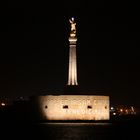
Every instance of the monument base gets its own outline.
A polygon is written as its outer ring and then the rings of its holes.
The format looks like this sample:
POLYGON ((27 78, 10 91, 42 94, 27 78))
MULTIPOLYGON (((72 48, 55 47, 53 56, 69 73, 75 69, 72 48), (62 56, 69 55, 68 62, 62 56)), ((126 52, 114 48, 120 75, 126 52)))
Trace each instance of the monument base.
POLYGON ((38 109, 40 116, 40 120, 109 120, 110 116, 109 105, 109 96, 104 96, 86 95, 56 95, 58 96, 52 95, 48 95, 44 96, 38 96, 36 101, 39 111, 38 109))

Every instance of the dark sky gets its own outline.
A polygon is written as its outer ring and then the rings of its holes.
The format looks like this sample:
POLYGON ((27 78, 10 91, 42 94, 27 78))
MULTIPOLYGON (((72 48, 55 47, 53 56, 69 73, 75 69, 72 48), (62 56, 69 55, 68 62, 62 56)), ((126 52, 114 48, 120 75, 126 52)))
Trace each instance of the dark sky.
POLYGON ((112 103, 139 105, 140 93, 140 88, 139 43, 139 15, 140 13, 138 3, 117 1, 116 2, 99 0, 90 2, 87 0, 79 2, 73 1, 53 1, 49 2, 39 1, 14 1, 16 0, 6 3, 6 8, 1 10, 1 19, 2 23, 0 36, 1 42, 1 46, 0 50, 1 55, 0 64, 0 97, 5 97, 38 95, 41 93, 47 93, 51 92, 57 94, 58 91, 62 91, 67 82, 68 59, 69 43, 68 41, 70 26, 68 19, 72 16, 75 17, 77 24, 77 34, 78 38, 77 47, 78 77, 78 81, 82 91, 88 94, 93 94, 95 90, 97 91, 104 90, 111 98, 112 103))

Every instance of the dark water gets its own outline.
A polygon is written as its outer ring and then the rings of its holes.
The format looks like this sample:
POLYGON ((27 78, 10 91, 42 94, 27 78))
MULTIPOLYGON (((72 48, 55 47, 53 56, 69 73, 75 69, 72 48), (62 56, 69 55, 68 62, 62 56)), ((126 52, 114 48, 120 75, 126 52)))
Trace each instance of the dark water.
POLYGON ((130 139, 134 140, 136 139, 140 140, 139 133, 139 124, 138 122, 134 122, 108 123, 28 123, 20 122, 16 123, 12 122, 13 123, 8 123, 5 125, 1 125, 1 136, 4 136, 5 139, 31 139, 29 140, 34 139, 42 140, 40 139, 49 140, 115 140, 113 139, 121 140, 121 139, 125 140, 130 139))

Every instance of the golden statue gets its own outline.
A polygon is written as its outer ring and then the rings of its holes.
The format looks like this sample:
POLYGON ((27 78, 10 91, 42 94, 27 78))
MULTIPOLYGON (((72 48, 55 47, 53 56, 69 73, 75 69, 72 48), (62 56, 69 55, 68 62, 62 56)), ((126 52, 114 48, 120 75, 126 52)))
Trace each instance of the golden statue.
POLYGON ((76 24, 73 17, 70 19, 69 20, 69 21, 71 25, 71 30, 70 35, 71 37, 75 37, 76 35, 76 24))

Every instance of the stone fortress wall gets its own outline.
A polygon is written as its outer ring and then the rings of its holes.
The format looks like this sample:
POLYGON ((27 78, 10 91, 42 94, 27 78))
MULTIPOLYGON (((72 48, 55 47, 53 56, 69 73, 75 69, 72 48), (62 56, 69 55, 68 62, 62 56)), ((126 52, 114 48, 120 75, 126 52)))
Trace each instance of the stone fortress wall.
POLYGON ((46 95, 44 96, 38 96, 37 101, 39 105, 39 109, 41 117, 44 120, 109 120, 110 117, 109 112, 109 96, 88 95, 56 95, 58 96, 52 95, 46 95))

